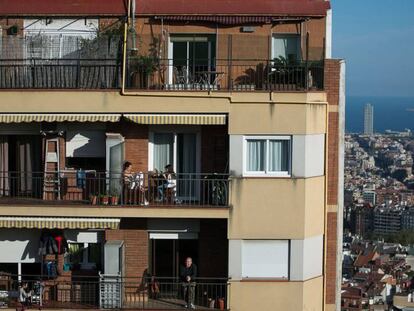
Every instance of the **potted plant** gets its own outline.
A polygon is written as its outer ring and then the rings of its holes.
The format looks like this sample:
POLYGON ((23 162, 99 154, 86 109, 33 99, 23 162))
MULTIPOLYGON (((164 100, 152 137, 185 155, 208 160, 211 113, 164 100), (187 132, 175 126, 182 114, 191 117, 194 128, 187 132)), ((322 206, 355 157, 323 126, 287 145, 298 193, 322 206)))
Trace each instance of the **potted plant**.
POLYGON ((100 198, 100 204, 103 205, 108 205, 109 203, 109 196, 105 195, 101 195, 100 198))
POLYGON ((110 198, 109 196, 110 205, 118 205, 119 200, 119 196, 117 194, 113 193, 114 194, 111 194, 110 198))
POLYGON ((140 55, 136 56, 131 56, 129 62, 129 66, 131 74, 130 73, 131 79, 131 86, 135 88, 141 89, 145 89, 150 87, 150 80, 156 70, 158 66, 158 61, 156 57, 149 55, 140 55))

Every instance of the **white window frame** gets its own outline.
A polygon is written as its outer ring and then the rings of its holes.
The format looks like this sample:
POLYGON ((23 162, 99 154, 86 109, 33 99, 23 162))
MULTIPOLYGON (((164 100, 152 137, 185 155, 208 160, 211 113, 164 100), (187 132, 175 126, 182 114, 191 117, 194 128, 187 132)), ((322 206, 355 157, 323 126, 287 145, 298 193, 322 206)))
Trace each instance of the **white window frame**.
POLYGON ((283 136, 274 135, 270 136, 243 136, 243 176, 248 177, 279 177, 290 178, 292 170, 292 136, 285 135, 283 136), (269 140, 284 140, 289 141, 288 156, 288 171, 268 171, 269 163, 269 140), (262 140, 266 141, 265 146, 265 171, 249 171, 247 168, 248 161, 247 142, 250 140, 262 140))

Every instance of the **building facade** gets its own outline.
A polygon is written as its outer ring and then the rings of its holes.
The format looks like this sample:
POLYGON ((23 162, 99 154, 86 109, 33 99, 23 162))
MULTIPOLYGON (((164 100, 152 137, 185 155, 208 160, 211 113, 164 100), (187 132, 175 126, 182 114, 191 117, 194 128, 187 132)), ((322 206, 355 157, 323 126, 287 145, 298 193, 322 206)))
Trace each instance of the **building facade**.
POLYGON ((374 132, 374 108, 372 104, 368 103, 364 106, 364 134, 367 135, 372 135, 374 132))
POLYGON ((23 281, 33 274, 47 275, 54 283, 46 283, 47 300, 104 307, 169 308, 183 305, 179 268, 188 256, 198 265, 195 305, 202 307, 237 310, 261 309, 312 310, 336 310, 340 309, 343 181, 343 148, 345 92, 345 62, 331 58, 331 11, 329 1, 296 0, 292 1, 198 1, 190 6, 179 0, 135 1, 30 1, 10 3, 0 0, 0 24, 2 32, 0 68, 1 107, 0 122, 0 242, 8 251, 0 254, 1 269, 23 281), (73 282, 86 277, 99 277, 100 292, 92 285, 86 289, 100 297, 98 302, 81 294, 83 287, 73 282), (107 280, 115 275, 122 286, 115 301, 105 295, 107 280), (57 244, 57 250, 49 250, 48 243, 57 244))

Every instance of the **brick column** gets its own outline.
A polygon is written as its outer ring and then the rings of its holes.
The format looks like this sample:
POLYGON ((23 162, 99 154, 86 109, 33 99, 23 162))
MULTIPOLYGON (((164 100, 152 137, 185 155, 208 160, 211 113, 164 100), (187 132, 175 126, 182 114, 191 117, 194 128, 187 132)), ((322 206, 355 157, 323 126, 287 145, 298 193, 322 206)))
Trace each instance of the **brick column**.
POLYGON ((340 149, 342 131, 341 127, 343 123, 340 119, 340 109, 341 75, 341 60, 329 59, 325 61, 324 85, 327 96, 328 106, 328 118, 327 141, 328 154, 327 155, 327 180, 326 233, 325 240, 326 244, 325 257, 325 298, 326 310, 336 310, 338 295, 337 291, 338 269, 338 260, 342 260, 337 255, 341 246, 338 242, 339 237, 338 232, 343 229, 338 227, 340 223, 338 217, 343 217, 342 213, 339 208, 339 196, 343 191, 338 188, 343 186, 341 182, 339 169, 340 161, 340 149))
POLYGON ((148 235, 147 231, 142 229, 120 229, 116 230, 105 230, 105 239, 108 241, 118 240, 124 242, 125 252, 125 277, 141 278, 143 275, 145 270, 148 269, 148 235))

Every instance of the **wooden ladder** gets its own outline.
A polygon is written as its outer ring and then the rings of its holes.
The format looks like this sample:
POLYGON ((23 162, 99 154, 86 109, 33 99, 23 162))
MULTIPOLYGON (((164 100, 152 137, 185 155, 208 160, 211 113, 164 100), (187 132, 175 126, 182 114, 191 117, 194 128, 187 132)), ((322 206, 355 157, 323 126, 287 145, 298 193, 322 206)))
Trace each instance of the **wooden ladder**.
POLYGON ((45 138, 45 152, 44 175, 44 179, 43 200, 61 200, 61 193, 60 168, 60 153, 59 138, 45 138))

